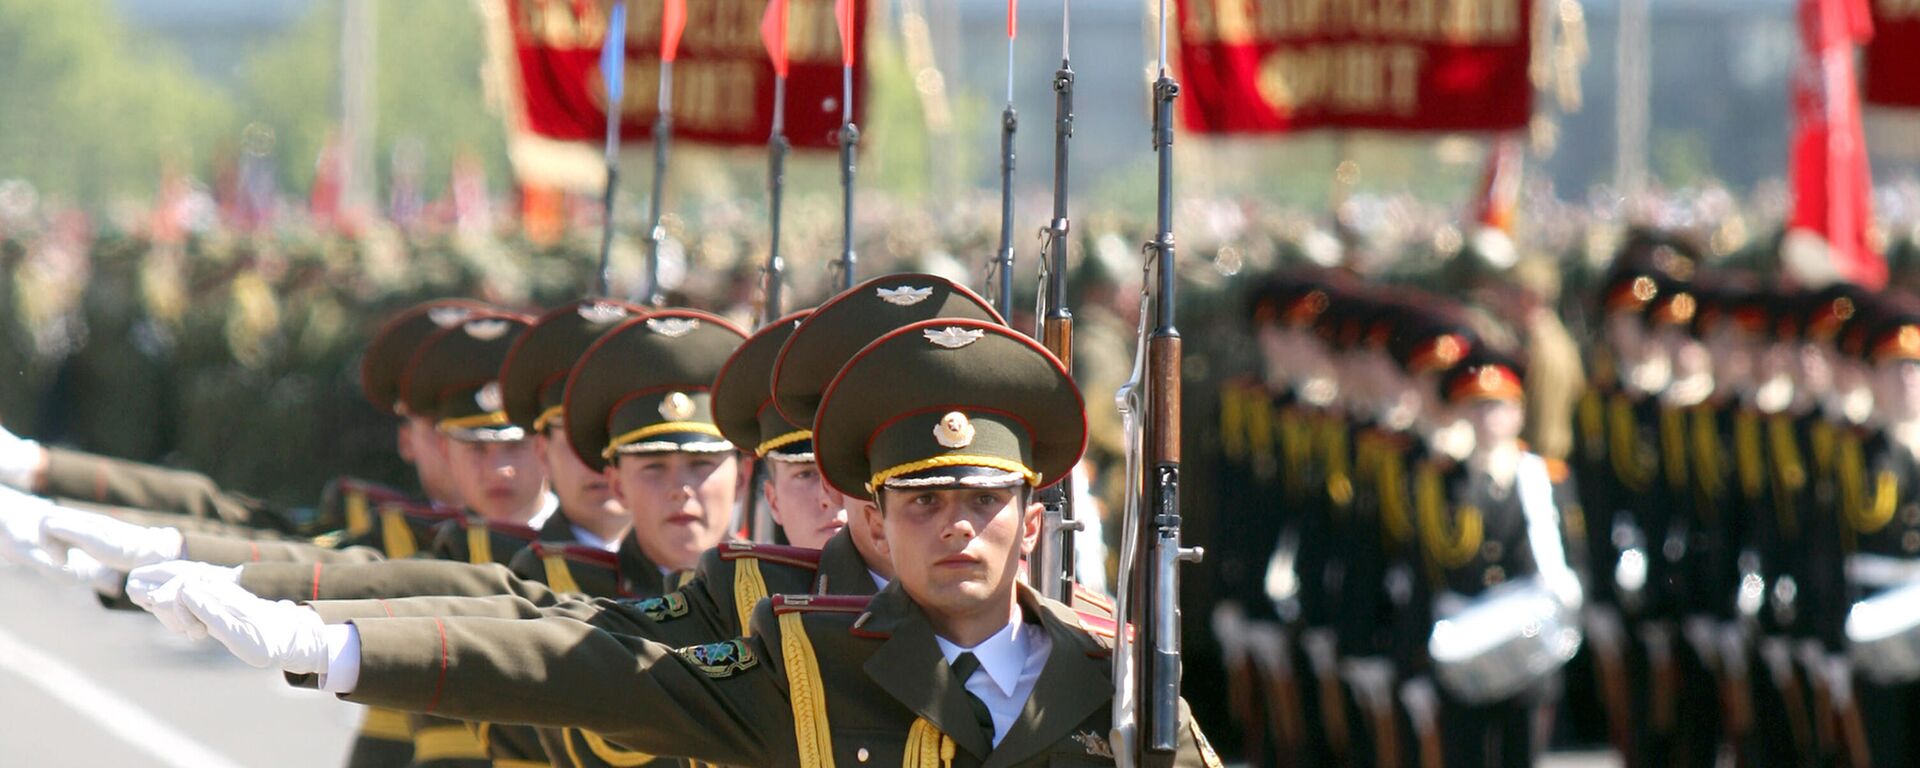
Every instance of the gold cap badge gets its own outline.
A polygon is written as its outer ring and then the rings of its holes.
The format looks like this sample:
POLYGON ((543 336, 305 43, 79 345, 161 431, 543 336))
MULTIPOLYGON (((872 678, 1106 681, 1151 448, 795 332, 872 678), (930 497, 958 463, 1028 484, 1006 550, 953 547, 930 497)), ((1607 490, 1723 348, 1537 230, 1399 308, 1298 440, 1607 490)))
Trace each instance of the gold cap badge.
POLYGON ((662 402, 659 408, 660 415, 669 421, 685 421, 693 416, 695 408, 692 398, 681 392, 671 392, 662 402))
POLYGON ((947 327, 938 330, 928 329, 923 331, 924 336, 929 342, 947 349, 958 349, 969 345, 984 337, 985 331, 978 329, 967 329, 956 327, 947 327))
POLYGON ((935 439, 941 446, 951 449, 960 449, 969 446, 975 438, 975 429, 967 416, 963 413, 956 411, 945 414, 936 425, 933 431, 935 439))
POLYGON ((500 384, 496 381, 489 381, 475 393, 475 403, 483 412, 494 413, 503 410, 503 400, 500 384))

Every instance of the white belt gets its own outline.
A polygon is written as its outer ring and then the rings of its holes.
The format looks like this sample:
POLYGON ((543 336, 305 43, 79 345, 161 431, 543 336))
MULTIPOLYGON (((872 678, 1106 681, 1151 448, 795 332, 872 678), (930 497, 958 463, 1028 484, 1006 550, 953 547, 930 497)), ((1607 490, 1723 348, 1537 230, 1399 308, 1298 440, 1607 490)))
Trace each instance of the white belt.
POLYGON ((1846 574, 1850 581, 1863 586, 1882 588, 1920 581, 1920 559, 1912 559, 1870 554, 1856 554, 1848 557, 1846 564, 1846 574))

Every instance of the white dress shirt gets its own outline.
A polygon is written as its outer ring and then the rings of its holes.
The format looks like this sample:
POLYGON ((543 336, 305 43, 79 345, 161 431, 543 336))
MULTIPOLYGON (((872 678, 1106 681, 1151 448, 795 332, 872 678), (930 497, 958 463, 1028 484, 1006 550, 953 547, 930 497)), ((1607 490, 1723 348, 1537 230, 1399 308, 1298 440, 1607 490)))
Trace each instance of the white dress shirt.
POLYGON ((951 664, 963 653, 971 652, 980 660, 980 666, 965 683, 966 690, 980 699, 991 713, 994 725, 992 743, 997 746, 1018 719, 1042 672, 1051 650, 1051 638, 1040 625, 1014 620, 996 634, 972 648, 964 648, 936 635, 936 640, 946 661, 951 664))
POLYGON ((569 523, 569 528, 578 544, 591 547, 608 552, 617 552, 620 545, 621 538, 610 540, 601 538, 592 532, 580 526, 569 523))

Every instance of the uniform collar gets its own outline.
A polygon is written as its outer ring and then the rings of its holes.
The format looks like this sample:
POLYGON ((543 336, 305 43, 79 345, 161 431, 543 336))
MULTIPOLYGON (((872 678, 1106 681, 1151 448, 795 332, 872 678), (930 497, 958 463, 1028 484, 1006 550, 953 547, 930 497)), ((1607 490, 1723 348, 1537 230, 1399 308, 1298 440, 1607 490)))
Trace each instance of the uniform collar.
POLYGON ((852 540, 851 525, 841 529, 823 545, 817 572, 814 592, 822 594, 849 595, 873 595, 886 586, 887 582, 872 572, 852 540))
POLYGON ((943 656, 950 666, 963 653, 971 653, 980 661, 981 667, 996 687, 1009 697, 1014 694, 1027 661, 1035 627, 1019 620, 1020 609, 1016 606, 1008 624, 992 636, 971 648, 962 647, 943 637, 934 636, 943 656))

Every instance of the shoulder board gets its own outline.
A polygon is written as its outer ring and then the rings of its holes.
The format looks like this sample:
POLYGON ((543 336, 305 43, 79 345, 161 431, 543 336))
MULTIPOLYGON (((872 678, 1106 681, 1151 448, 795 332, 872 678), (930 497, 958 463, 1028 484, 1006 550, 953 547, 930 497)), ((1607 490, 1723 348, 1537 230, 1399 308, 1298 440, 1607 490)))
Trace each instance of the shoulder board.
POLYGON ((1080 605, 1084 605, 1104 610, 1108 615, 1112 614, 1115 608, 1114 602, 1104 594, 1091 590, 1076 582, 1072 584, 1073 592, 1073 602, 1080 605))
POLYGON ((769 598, 773 610, 776 615, 784 615, 790 613, 842 613, 855 614, 864 613, 872 599, 870 596, 822 595, 774 595, 769 598))
POLYGON ((583 563, 608 569, 618 569, 618 554, 587 545, 536 540, 530 546, 536 556, 545 558, 550 555, 558 555, 569 561, 583 563))
POLYGON ((743 559, 753 559, 777 563, 810 570, 817 570, 822 551, 815 549, 741 541, 729 541, 721 544, 718 549, 719 556, 722 560, 729 561, 743 559))
POLYGON ((510 523, 498 522, 488 522, 484 525, 491 532, 531 542, 538 539, 538 530, 527 526, 510 523))
POLYGON ((1544 458, 1545 464, 1550 481, 1556 483, 1564 483, 1571 475, 1569 464, 1565 460, 1553 458, 1544 458))
POLYGON ((348 476, 339 476, 335 481, 337 487, 341 492, 359 494, 374 504, 389 503, 412 503, 412 497, 396 488, 348 476))
POLYGON ((1115 638, 1117 633, 1117 623, 1115 619, 1086 611, 1074 610, 1082 626, 1091 634, 1111 640, 1115 638))

